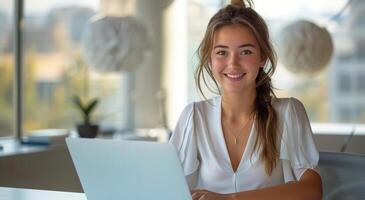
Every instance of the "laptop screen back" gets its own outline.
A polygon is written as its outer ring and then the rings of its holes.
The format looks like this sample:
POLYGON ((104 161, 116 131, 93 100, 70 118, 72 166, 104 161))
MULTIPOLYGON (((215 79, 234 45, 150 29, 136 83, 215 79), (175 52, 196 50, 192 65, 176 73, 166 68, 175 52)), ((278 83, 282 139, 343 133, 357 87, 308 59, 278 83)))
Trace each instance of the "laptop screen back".
POLYGON ((98 200, 103 199, 114 200, 144 200, 148 199, 155 200, 190 200, 191 196, 179 161, 174 148, 171 144, 152 142, 113 140, 93 139, 67 138, 66 142, 83 188, 88 200, 98 200))

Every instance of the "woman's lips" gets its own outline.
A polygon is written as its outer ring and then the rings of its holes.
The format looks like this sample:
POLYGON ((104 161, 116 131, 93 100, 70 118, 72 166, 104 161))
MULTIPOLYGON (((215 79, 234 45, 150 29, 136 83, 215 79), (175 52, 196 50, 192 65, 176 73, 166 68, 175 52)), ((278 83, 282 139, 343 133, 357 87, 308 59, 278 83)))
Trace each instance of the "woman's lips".
POLYGON ((240 81, 246 74, 247 73, 232 74, 225 73, 224 76, 228 78, 229 80, 234 81, 240 81))

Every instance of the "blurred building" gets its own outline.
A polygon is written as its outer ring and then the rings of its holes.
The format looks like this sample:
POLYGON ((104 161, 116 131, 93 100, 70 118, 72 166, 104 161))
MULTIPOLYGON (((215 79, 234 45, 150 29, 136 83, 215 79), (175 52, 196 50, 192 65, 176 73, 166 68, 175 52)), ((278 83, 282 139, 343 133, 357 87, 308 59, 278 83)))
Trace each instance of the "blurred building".
POLYGON ((334 122, 340 122, 365 123, 365 50, 365 1, 355 0, 351 2, 349 10, 339 23, 337 34, 334 37, 336 51, 336 55, 330 68, 330 85, 330 120, 334 122))

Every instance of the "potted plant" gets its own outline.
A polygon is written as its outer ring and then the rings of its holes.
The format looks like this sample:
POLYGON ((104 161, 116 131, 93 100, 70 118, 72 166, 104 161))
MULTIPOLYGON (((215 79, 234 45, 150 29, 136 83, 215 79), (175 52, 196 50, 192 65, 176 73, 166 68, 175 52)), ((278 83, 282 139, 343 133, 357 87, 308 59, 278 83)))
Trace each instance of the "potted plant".
POLYGON ((97 98, 92 99, 88 102, 84 104, 83 104, 79 96, 74 96, 74 103, 78 109, 82 114, 83 118, 83 123, 79 124, 77 124, 77 130, 80 137, 87 138, 95 138, 98 132, 99 126, 91 123, 91 114, 96 107, 99 101, 97 98))

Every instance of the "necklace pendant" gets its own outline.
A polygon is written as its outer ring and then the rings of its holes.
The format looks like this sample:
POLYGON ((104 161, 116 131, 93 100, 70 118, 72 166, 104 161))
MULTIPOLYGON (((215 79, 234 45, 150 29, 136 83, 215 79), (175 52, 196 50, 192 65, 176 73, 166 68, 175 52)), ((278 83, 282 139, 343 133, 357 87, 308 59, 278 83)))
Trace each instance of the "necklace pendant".
POLYGON ((237 144, 237 138, 234 139, 234 144, 237 144))

